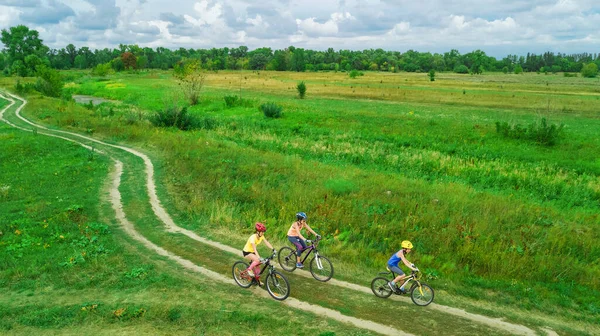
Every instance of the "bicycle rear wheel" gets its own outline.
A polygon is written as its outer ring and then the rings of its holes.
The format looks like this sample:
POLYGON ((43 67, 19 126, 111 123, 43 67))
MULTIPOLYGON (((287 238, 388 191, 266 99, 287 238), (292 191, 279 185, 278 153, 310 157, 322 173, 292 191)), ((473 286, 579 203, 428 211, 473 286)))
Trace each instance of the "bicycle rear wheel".
POLYGON ((297 260, 296 256, 296 252, 295 250, 291 248, 286 246, 281 248, 278 253, 278 261, 281 267, 285 270, 291 272, 295 270, 296 268, 296 262, 297 260))
POLYGON ((271 296, 275 299, 280 301, 285 300, 289 296, 290 290, 290 286, 288 281, 280 272, 274 271, 268 275, 266 279, 266 286, 267 290, 271 296))
POLYGON ((328 258, 318 255, 317 255, 310 261, 310 271, 312 275, 316 280, 320 281, 325 282, 331 279, 334 273, 334 269, 332 264, 328 258))
POLYGON ((372 280, 371 287, 372 290, 374 294, 378 297, 383 298, 387 298, 392 294, 392 290, 389 286, 388 284, 389 280, 387 278, 381 277, 376 277, 376 278, 372 280))
POLYGON ((238 261, 233 264, 232 270, 232 274, 235 281, 239 286, 243 288, 249 288, 252 284, 252 277, 248 276, 247 270, 249 266, 248 264, 242 261, 238 261))
POLYGON ((424 283, 417 283, 419 282, 413 284, 410 291, 412 300, 416 305, 421 306, 427 306, 433 301, 434 297, 434 290, 428 285, 424 283))

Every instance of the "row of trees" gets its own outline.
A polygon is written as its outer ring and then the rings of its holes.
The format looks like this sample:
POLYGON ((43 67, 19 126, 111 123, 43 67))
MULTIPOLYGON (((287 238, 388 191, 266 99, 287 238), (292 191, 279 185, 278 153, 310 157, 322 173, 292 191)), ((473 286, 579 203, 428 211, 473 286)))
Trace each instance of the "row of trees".
POLYGON ((6 74, 25 76, 33 74, 37 65, 43 64, 56 69, 91 69, 100 66, 118 71, 129 69, 170 69, 184 59, 194 59, 199 61, 202 68, 212 70, 238 69, 289 71, 318 71, 323 70, 346 71, 357 70, 422 72, 437 71, 453 71, 459 73, 481 73, 485 71, 524 72, 580 72, 586 64, 594 64, 600 67, 600 54, 583 53, 579 54, 565 54, 548 52, 538 55, 529 53, 525 56, 509 55, 499 60, 480 50, 462 54, 455 49, 442 54, 409 50, 404 53, 379 49, 370 49, 361 51, 329 49, 322 51, 291 47, 283 49, 259 48, 251 51, 245 46, 234 48, 190 49, 182 48, 175 50, 160 47, 155 49, 133 45, 121 45, 114 49, 91 50, 87 47, 76 48, 72 43, 61 49, 51 49, 43 45, 38 32, 22 25, 2 31, 2 38, 5 48, 0 54, 0 69, 6 74))

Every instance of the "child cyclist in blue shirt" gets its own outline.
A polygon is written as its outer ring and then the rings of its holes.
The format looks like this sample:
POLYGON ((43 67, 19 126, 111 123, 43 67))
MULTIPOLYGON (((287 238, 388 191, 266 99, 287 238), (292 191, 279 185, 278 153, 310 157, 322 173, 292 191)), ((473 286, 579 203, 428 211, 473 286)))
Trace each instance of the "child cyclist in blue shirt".
POLYGON ((388 283, 389 287, 395 292, 399 290, 404 293, 406 292, 404 289, 396 287, 396 284, 401 281, 406 277, 405 273, 400 269, 399 264, 401 260, 408 268, 414 271, 418 270, 411 262, 406 259, 406 255, 412 251, 413 245, 410 241, 406 240, 401 243, 402 249, 397 252, 391 256, 387 263, 387 268, 397 274, 397 277, 392 281, 388 283))

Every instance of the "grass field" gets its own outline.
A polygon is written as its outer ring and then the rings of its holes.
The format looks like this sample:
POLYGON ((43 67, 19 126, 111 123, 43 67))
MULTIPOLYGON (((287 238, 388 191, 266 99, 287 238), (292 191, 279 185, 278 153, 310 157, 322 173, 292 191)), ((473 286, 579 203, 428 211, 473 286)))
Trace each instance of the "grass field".
POLYGON ((153 127, 145 117, 176 100, 176 84, 166 72, 119 75, 102 80, 71 72, 71 91, 125 102, 119 105, 102 105, 90 110, 70 103, 31 96, 26 114, 55 127, 73 129, 112 141, 128 143, 149 152, 157 162, 161 198, 183 226, 236 247, 242 245, 254 221, 267 220, 270 240, 282 245, 295 211, 307 211, 311 225, 324 235, 323 251, 338 267, 337 277, 366 285, 405 238, 417 245, 412 260, 428 273, 430 284, 451 294, 550 314, 565 315, 585 323, 596 323, 600 316, 599 249, 600 167, 600 120, 597 108, 600 98, 599 81, 550 75, 501 75, 465 76, 440 73, 432 83, 425 74, 389 74, 369 73, 354 80, 342 73, 317 73, 223 72, 209 75, 200 105, 189 109, 200 121, 201 129, 186 132, 153 127), (505 138, 496 132, 495 122, 525 125, 538 124, 542 118, 565 129, 555 146, 545 146, 529 140, 505 138), (274 102, 284 107, 282 119, 266 119, 257 108, 263 102, 274 102), (224 95, 241 95, 244 103, 232 108, 225 107, 224 95), (307 99, 296 99, 295 85, 302 80, 308 85, 307 99))

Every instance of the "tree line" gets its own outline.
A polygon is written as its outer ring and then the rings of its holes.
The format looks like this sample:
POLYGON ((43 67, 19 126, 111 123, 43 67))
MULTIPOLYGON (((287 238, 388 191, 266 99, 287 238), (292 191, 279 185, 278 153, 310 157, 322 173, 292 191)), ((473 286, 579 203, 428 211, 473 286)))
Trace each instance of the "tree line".
POLYGON ((204 70, 236 70, 240 69, 286 71, 340 71, 363 70, 396 72, 400 71, 413 72, 446 71, 477 74, 487 71, 501 71, 505 73, 534 72, 583 72, 586 66, 595 67, 596 71, 600 65, 600 54, 584 53, 570 54, 548 52, 541 54, 509 55, 499 60, 481 50, 477 50, 464 54, 455 49, 442 54, 410 50, 405 52, 387 51, 382 49, 350 50, 336 50, 329 48, 325 51, 297 48, 293 46, 277 50, 267 47, 250 50, 245 46, 231 48, 191 49, 181 48, 174 50, 162 47, 152 48, 120 44, 117 48, 91 49, 87 47, 78 48, 72 44, 60 49, 51 49, 44 45, 38 32, 22 25, 2 30, 1 40, 5 47, 0 54, 0 69, 4 75, 30 76, 35 75, 37 66, 44 66, 55 69, 94 69, 98 72, 151 69, 171 69, 183 61, 191 59, 199 61, 204 70))

